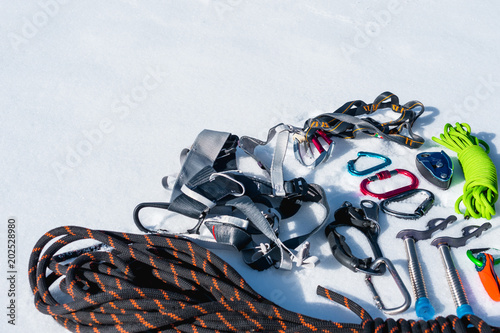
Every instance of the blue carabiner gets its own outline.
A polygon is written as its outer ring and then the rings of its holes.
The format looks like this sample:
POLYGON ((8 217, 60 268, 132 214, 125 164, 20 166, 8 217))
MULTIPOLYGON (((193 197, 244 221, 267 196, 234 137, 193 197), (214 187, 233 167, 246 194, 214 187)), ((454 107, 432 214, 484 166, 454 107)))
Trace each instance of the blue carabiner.
POLYGON ((378 154, 370 152, 358 152, 357 157, 356 159, 348 161, 347 166, 348 171, 351 175, 358 176, 364 176, 374 172, 383 168, 391 164, 392 162, 388 157, 378 154), (370 157, 382 159, 383 161, 382 163, 373 167, 360 171, 356 170, 355 168, 355 164, 358 159, 363 156, 366 157, 370 157))

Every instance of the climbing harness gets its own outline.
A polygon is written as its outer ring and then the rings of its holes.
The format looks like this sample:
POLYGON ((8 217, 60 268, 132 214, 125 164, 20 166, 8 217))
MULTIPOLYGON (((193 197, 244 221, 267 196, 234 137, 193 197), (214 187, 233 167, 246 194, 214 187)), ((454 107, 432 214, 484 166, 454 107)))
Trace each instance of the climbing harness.
POLYGON ((500 264, 500 258, 495 259, 492 255, 485 252, 490 250, 490 248, 481 248, 479 249, 471 249, 467 250, 467 256, 474 264, 484 288, 492 300, 499 302, 500 300, 500 279, 495 271, 494 266, 500 264))
POLYGON ((360 185, 361 192, 365 195, 369 195, 375 197, 379 199, 386 199, 408 191, 417 188, 419 183, 418 179, 415 175, 408 171, 403 169, 394 169, 396 170, 389 171, 385 170, 375 174, 374 176, 368 177, 363 180, 360 185), (411 184, 403 187, 382 193, 375 193, 371 192, 368 188, 368 184, 369 184, 375 181, 387 179, 399 174, 404 175, 411 179, 411 184))
POLYGON ((241 252, 244 262, 256 270, 263 270, 272 266, 287 270, 292 269, 293 263, 305 267, 314 266, 317 261, 316 257, 308 256, 309 248, 307 238, 321 228, 328 215, 328 206, 323 189, 315 184, 309 184, 302 178, 297 178, 284 182, 281 167, 281 162, 275 161, 269 170, 271 179, 267 180, 249 176, 238 170, 235 155, 239 137, 228 133, 205 130, 200 133, 189 151, 184 151, 181 157, 182 167, 174 185, 169 203, 156 202, 139 204, 134 211, 134 221, 141 231, 151 233, 171 233, 170 230, 157 229, 153 230, 144 226, 140 218, 140 212, 145 208, 160 208, 181 214, 197 221, 196 226, 180 233, 206 246, 234 248, 241 252), (280 238, 280 222, 292 216, 305 205, 319 207, 321 211, 318 223, 306 232, 287 239, 280 238))
POLYGON ((41 313, 52 316, 60 325, 73 332, 87 333, 106 332, 112 333, 135 332, 241 332, 245 331, 266 332, 322 332, 343 333, 396 332, 407 333, 419 331, 466 333, 468 325, 474 326, 479 333, 499 333, 500 328, 490 326, 480 318, 472 315, 459 319, 453 316, 425 321, 372 318, 363 308, 351 300, 331 290, 318 286, 317 294, 348 308, 361 319, 361 323, 345 323, 322 320, 290 311, 274 304, 254 291, 232 267, 213 253, 184 238, 170 235, 134 234, 66 226, 51 230, 44 234, 34 247, 29 260, 29 281, 36 307, 41 313), (64 257, 74 259, 68 262, 56 260, 56 254, 78 247, 81 240, 95 240, 113 250, 82 251, 78 254, 67 253, 64 257))
POLYGON ((476 218, 484 217, 489 220, 495 213, 495 209, 494 205, 498 198, 498 193, 497 174, 495 166, 488 155, 489 151, 489 147, 487 143, 477 138, 471 134, 471 129, 468 124, 457 122, 455 128, 450 124, 446 124, 444 128, 444 133, 440 134, 440 138, 432 137, 434 141, 456 152, 464 173, 465 183, 463 190, 463 195, 458 198, 455 204, 455 212, 463 214, 465 218, 471 217, 476 218), (460 206, 461 201, 465 206, 465 212, 461 213, 460 206))
POLYGON ((385 313, 391 315, 405 311, 411 304, 411 299, 409 294, 397 271, 390 260, 384 257, 377 241, 380 229, 378 222, 378 217, 379 207, 374 201, 364 200, 360 202, 361 208, 354 208, 350 202, 345 202, 334 214, 335 220, 328 225, 325 230, 325 234, 329 242, 333 255, 341 264, 354 272, 361 272, 366 274, 365 281, 373 295, 376 306, 385 313), (391 308, 386 308, 372 283, 372 276, 385 274, 387 268, 404 298, 403 304, 399 306, 391 308), (353 227, 360 231, 365 236, 369 243, 374 256, 362 259, 354 256, 343 235, 337 230, 340 227, 353 227))
POLYGON ((450 186, 453 174, 453 164, 449 156, 443 151, 439 152, 427 152, 416 155, 416 165, 418 170, 425 179, 436 186, 440 188, 445 190, 449 188, 450 186))
POLYGON ((409 229, 401 230, 396 236, 396 237, 404 240, 406 253, 408 261, 408 268, 412 286, 416 301, 415 308, 417 316, 426 320, 431 320, 435 316, 435 311, 428 297, 425 282, 415 244, 417 241, 430 239, 434 232, 445 229, 449 224, 454 222, 458 219, 452 215, 445 219, 439 218, 430 220, 427 225, 427 230, 420 231, 420 230, 409 229))
POLYGON ((431 245, 436 246, 441 253, 443 264, 444 265, 447 279, 456 309, 457 316, 461 318, 467 315, 473 315, 474 313, 470 305, 468 300, 460 278, 459 273, 453 261, 450 248, 453 247, 457 248, 465 245, 469 239, 480 236, 482 232, 491 228, 491 224, 487 222, 480 226, 473 226, 475 225, 468 226, 462 229, 463 236, 458 238, 446 237, 441 237, 434 239, 431 243, 431 245))
MULTIPOLYGON (((335 144, 333 137, 352 139, 360 132, 378 138, 385 138, 409 148, 419 148, 425 141, 411 131, 414 122, 425 110, 419 101, 412 101, 400 106, 398 97, 388 91, 378 96, 372 104, 356 101, 348 102, 334 112, 323 114, 307 120, 302 128, 279 124, 269 130, 266 141, 206 129, 200 133, 191 147, 181 153, 181 169, 174 182, 168 176, 163 179, 163 186, 172 191, 170 202, 147 202, 137 205, 133 214, 134 222, 145 235, 140 235, 67 226, 48 231, 35 245, 29 260, 29 281, 38 311, 50 315, 68 330, 81 333, 114 332, 221 332, 252 331, 364 333, 371 332, 449 332, 466 333, 469 326, 474 326, 479 333, 500 333, 500 328, 491 327, 473 314, 464 294, 454 291, 458 317, 434 318, 427 304, 419 302, 428 296, 418 297, 417 308, 427 322, 372 318, 361 306, 334 291, 318 286, 316 293, 348 308, 361 318, 362 324, 340 323, 322 320, 289 311, 277 306, 254 291, 232 267, 204 247, 233 248, 241 252, 244 262, 254 269, 263 270, 272 267, 289 270, 294 266, 313 267, 319 260, 309 254, 308 238, 323 227, 329 215, 329 209, 325 193, 319 185, 307 183, 304 178, 284 179, 283 165, 291 136, 295 156, 300 163, 309 167, 315 167, 331 158, 335 144), (151 227, 139 216, 143 210, 153 208, 174 212, 194 221, 194 227, 151 227), (305 206, 321 210, 314 215, 317 223, 304 232, 283 238, 282 225, 305 206), (238 168, 236 154, 238 148, 254 158, 266 175, 265 179, 247 174, 238 168), (368 117, 380 109, 390 109, 400 115, 398 119, 382 123, 368 117), (276 141, 270 164, 259 158, 258 148, 269 144, 276 141), (98 241, 92 246, 75 250, 75 241, 98 241), (184 229, 176 235, 172 229, 184 229)), ((356 272, 365 273, 365 282, 372 293, 376 306, 389 316, 404 311, 411 305, 410 295, 392 262, 383 255, 377 241, 380 230, 378 222, 379 207, 374 201, 362 200, 358 209, 346 201, 335 213, 335 220, 326 227, 325 232, 335 258, 343 265, 356 272), (373 276, 387 273, 392 276, 404 299, 403 305, 389 308, 384 305, 372 281, 373 276), (338 227, 354 227, 366 236, 374 256, 362 259, 353 255, 338 227)), ((408 170, 381 171, 361 183, 361 192, 384 200, 381 205, 384 211, 403 218, 419 218, 432 207, 434 196, 427 190, 415 190, 419 180, 408 170), (379 194, 370 192, 366 186, 373 181, 386 179, 400 173, 412 179, 411 185, 379 194), (412 214, 397 212, 386 206, 392 202, 403 200, 422 191, 429 196, 412 214)), ((459 240, 447 237, 435 239, 432 244, 440 248, 449 278, 454 284, 459 278, 450 256, 449 247, 463 246, 467 240, 492 226, 488 223, 480 227, 472 226, 464 229, 464 236, 459 240)), ((360 152, 356 160, 349 161, 348 169, 351 174, 363 176, 383 168, 391 163, 389 158, 374 153, 360 152), (355 169, 355 163, 362 156, 382 158, 382 164, 360 171, 355 169)), ((451 162, 442 166, 429 155, 420 154, 417 158, 417 167, 438 186, 447 188, 451 179, 441 168, 448 170, 451 162)), ((432 231, 454 220, 450 217, 441 223, 429 221, 429 230, 421 234, 413 229, 397 234, 407 243, 430 237, 432 231)), ((489 255, 480 253, 474 262, 481 260, 481 271, 497 262, 489 255)), ((495 191, 490 186, 485 197, 492 208, 497 196, 495 172, 495 191)), ((493 269, 487 284, 499 283, 493 269)), ((487 145, 479 141, 488 151, 487 145)))
POLYGON ((378 154, 370 152, 358 152, 356 159, 348 161, 347 165, 347 169, 350 174, 356 176, 364 176, 379 170, 391 164, 392 162, 388 157, 378 154), (356 170, 355 166, 356 162, 362 157, 367 157, 380 159, 384 160, 380 164, 364 170, 356 170))
POLYGON ((277 136, 274 155, 279 160, 283 161, 290 136, 292 138, 295 156, 302 165, 313 168, 328 160, 333 151, 334 145, 333 136, 345 139, 354 139, 359 132, 373 137, 387 139, 409 148, 419 148, 424 142, 423 138, 413 133, 412 128, 414 123, 424 111, 424 105, 417 101, 411 101, 403 105, 399 105, 399 98, 391 92, 384 92, 377 97, 371 105, 359 100, 348 102, 334 112, 321 114, 315 117, 306 120, 302 128, 290 125, 279 124, 269 129, 266 141, 246 136, 241 137, 239 143, 240 147, 251 156, 255 156, 255 147, 268 145, 277 136), (377 111, 383 109, 389 109, 400 116, 396 119, 383 122, 379 122, 369 117, 377 111), (315 147, 316 153, 312 149, 311 145, 315 147))
POLYGON ((423 189, 413 189, 396 195, 381 201, 380 206, 382 211, 387 214, 403 219, 417 219, 423 216, 432 208, 435 198, 433 193, 427 190, 423 189), (419 194, 419 193, 423 193, 426 195, 426 199, 415 209, 413 213, 400 212, 390 208, 389 207, 390 203, 399 202, 419 194))

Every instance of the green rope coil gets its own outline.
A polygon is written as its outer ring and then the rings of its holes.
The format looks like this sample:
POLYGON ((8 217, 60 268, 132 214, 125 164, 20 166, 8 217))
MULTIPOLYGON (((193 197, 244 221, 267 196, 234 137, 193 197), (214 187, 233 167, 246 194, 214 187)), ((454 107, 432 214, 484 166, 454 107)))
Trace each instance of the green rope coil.
POLYGON ((440 139, 432 136, 432 140, 456 152, 464 173, 466 183, 464 184, 463 195, 458 198, 455 204, 455 212, 462 214, 467 218, 471 216, 475 218, 483 217, 489 220, 495 213, 495 209, 494 205, 498 198, 497 174, 495 166, 488 155, 489 151, 489 147, 487 143, 471 135, 471 128, 467 123, 456 123, 455 127, 448 123, 444 128, 444 133, 440 135, 440 139), (464 214, 460 210, 460 203, 463 202, 466 209, 464 214))

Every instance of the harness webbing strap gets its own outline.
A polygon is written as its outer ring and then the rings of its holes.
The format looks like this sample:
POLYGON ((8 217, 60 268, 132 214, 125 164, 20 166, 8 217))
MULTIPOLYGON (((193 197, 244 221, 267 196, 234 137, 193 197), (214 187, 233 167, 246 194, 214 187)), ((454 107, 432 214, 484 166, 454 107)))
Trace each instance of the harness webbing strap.
POLYGON ((290 133, 296 133, 301 131, 301 130, 292 126, 281 123, 271 128, 268 132, 266 140, 262 141, 253 137, 245 136, 240 137, 238 145, 250 156, 256 160, 259 166, 269 174, 275 195, 280 196, 285 196, 285 191, 283 188, 283 164, 286 154, 290 133), (277 135, 271 166, 270 166, 257 157, 255 150, 260 146, 267 146, 277 135))
MULTIPOLYGON (((139 211, 146 207, 163 208, 197 220, 196 226, 183 233, 205 245, 216 244, 233 247, 240 251, 244 251, 243 257, 245 262, 253 268, 261 270, 272 266, 283 269, 291 269, 293 260, 299 265, 311 266, 316 262, 316 258, 308 258, 306 249, 296 249, 323 225, 328 216, 328 204, 323 191, 318 185, 308 184, 302 177, 285 181, 281 172, 288 142, 288 127, 284 127, 275 133, 270 134, 270 139, 277 133, 278 142, 269 172, 270 182, 246 175, 237 169, 235 150, 237 146, 238 137, 228 133, 205 130, 199 134, 189 151, 182 154, 183 164, 173 190, 170 203, 144 203, 137 206, 134 212, 134 221, 140 230, 151 233, 165 231, 158 228, 154 231, 143 226, 139 216, 139 211), (295 236, 285 241, 278 236, 279 220, 291 217, 307 202, 320 207, 319 222, 309 232, 295 236), (259 240, 254 242, 253 235, 260 235, 259 240)), ((250 140, 254 148, 260 143, 250 140)))
POLYGON ((490 326, 478 317, 469 314, 460 319, 454 316, 426 321, 373 319, 362 307, 330 290, 319 287, 317 293, 353 310, 362 320, 361 324, 334 322, 318 319, 290 311, 274 304, 254 291, 234 269, 216 255, 188 240, 174 236, 142 235, 96 230, 70 226, 54 229, 44 234, 34 247, 29 262, 29 281, 36 307, 40 312, 51 316, 69 331, 84 333, 183 332, 323 332, 346 333, 393 332, 458 332, 500 333, 500 328, 490 326), (73 254, 57 255, 67 247, 75 249, 75 242, 90 239, 95 240, 113 250, 91 252, 83 250, 73 254), (70 259, 61 263, 61 258, 70 259))

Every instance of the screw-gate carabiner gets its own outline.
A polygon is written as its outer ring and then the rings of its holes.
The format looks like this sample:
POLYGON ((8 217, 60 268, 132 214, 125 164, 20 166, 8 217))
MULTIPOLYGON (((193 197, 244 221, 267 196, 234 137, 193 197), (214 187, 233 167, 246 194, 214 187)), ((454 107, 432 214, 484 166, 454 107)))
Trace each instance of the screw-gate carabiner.
POLYGON ((371 280, 372 275, 366 273, 365 280, 367 285, 373 294, 373 298, 377 307, 385 313, 389 315, 392 315, 400 313, 406 310, 410 307, 411 303, 411 298, 409 293, 403 282, 396 269, 392 263, 388 258, 382 257, 378 257, 372 264, 370 268, 373 270, 378 270, 380 265, 383 264, 387 267, 387 271, 391 274, 397 286, 404 298, 404 303, 399 306, 391 308, 386 308, 383 303, 373 284, 371 280))
POLYGON ((410 190, 417 188, 419 184, 418 178, 413 174, 409 171, 402 169, 394 169, 396 170, 389 171, 385 170, 375 174, 374 176, 368 177, 361 182, 360 187, 361 192, 365 195, 369 195, 375 197, 379 199, 386 199, 410 190), (391 177, 396 175, 401 174, 410 178, 411 180, 411 184, 406 186, 383 193, 374 193, 368 190, 367 185, 372 182, 379 180, 383 180, 391 177))
POLYGON ((356 159, 348 161, 347 164, 347 169, 350 174, 356 176, 364 176, 374 172, 383 168, 391 164, 392 162, 388 157, 378 154, 370 152, 364 152, 360 151, 362 152, 358 152, 356 159), (372 167, 361 171, 355 169, 355 164, 360 157, 369 157, 381 159, 384 161, 378 165, 372 167))
POLYGON ((424 215, 432 208, 435 198, 433 193, 427 190, 423 189, 415 189, 405 192, 399 194, 384 200, 380 203, 380 207, 383 212, 389 215, 404 219, 418 219, 424 215), (406 199, 414 196, 419 193, 423 193, 428 197, 415 209, 414 213, 410 213, 400 212, 392 209, 387 206, 391 203, 402 201, 406 199))
POLYGON ((329 138, 325 132, 321 130, 317 130, 315 134, 311 139, 311 141, 319 154, 318 158, 314 158, 314 154, 312 149, 310 143, 305 136, 299 135, 294 135, 293 140, 293 147, 295 158, 303 165, 310 168, 314 168, 322 163, 327 161, 332 154, 335 143, 329 138), (303 146, 306 153, 312 161, 309 165, 305 160, 302 152, 301 146, 303 146), (320 142, 319 137, 323 139, 328 146, 326 150, 320 142))
POLYGON ((484 288, 492 300, 499 302, 500 300, 500 279, 496 273, 494 269, 494 265, 500 264, 500 258, 495 259, 491 254, 484 252, 490 249, 489 248, 485 248, 481 249, 471 249, 467 250, 467 255, 472 262, 474 263, 479 276, 484 288), (473 255, 477 253, 477 257, 473 255))

